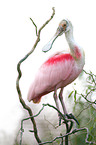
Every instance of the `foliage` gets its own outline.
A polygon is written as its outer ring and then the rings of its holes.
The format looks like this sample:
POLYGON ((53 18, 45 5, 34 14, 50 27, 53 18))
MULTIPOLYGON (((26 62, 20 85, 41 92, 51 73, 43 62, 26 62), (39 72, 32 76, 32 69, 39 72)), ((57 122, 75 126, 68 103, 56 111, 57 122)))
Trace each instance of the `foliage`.
MULTIPOLYGON (((42 144, 53 144, 51 143, 55 142, 59 145, 63 145, 64 137, 68 134, 70 143, 70 145, 79 145, 84 144, 82 145, 91 144, 95 145, 96 143, 96 108, 95 110, 96 104, 96 100, 92 100, 92 96, 95 92, 96 86, 95 87, 95 82, 96 78, 94 74, 91 73, 93 72, 87 73, 85 70, 84 72, 86 73, 87 77, 86 81, 87 81, 85 88, 84 94, 79 94, 76 89, 69 94, 68 98, 73 98, 74 105, 73 107, 73 111, 74 115, 78 121, 79 123, 79 125, 76 125, 76 122, 74 125, 72 131, 71 128, 69 133, 65 134, 61 133, 61 135, 54 138, 53 140, 49 141, 42 142, 42 144), (94 77, 94 80, 93 78, 94 77)), ((67 121, 70 122, 70 118, 69 121, 65 117, 58 109, 53 106, 49 104, 43 104, 43 106, 39 112, 36 115, 32 116, 34 118, 39 116, 42 111, 43 111, 46 106, 50 108, 51 107, 61 114, 61 115, 63 118, 61 119, 65 122, 64 123, 67 121)), ((31 117, 30 117, 23 119, 21 122, 21 132, 22 134, 24 130, 23 126, 23 122, 30 119, 31 117)), ((28 132, 34 133, 33 129, 28 132)), ((40 142, 39 144, 41 144, 40 142)))
MULTIPOLYGON (((78 120, 79 122, 79 126, 78 126, 79 128, 86 127, 88 128, 89 132, 88 136, 88 140, 89 142, 93 142, 93 144, 96 144, 96 100, 94 100, 91 98, 95 95, 96 89, 96 75, 95 75, 91 72, 89 72, 89 73, 84 70, 84 71, 87 76, 86 80, 86 84, 84 94, 78 94, 76 90, 71 92, 72 94, 70 97, 72 97, 72 95, 73 95, 74 101, 75 103, 73 109, 74 114, 78 120)), ((82 145, 86 144, 85 140, 86 136, 86 132, 84 133, 79 133, 76 135, 70 137, 71 143, 71 145, 77 145, 77 144, 79 145, 84 144, 82 145)), ((84 77, 86 77, 85 75, 84 77)))

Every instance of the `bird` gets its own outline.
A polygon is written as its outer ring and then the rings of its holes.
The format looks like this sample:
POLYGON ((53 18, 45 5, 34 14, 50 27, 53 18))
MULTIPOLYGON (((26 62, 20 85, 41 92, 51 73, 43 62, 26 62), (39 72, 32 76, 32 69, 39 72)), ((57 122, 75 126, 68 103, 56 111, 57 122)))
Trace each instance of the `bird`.
MULTIPOLYGON (((63 35, 61 34, 65 34, 65 37, 69 47, 69 51, 67 52, 64 51, 58 52, 49 57, 41 66, 38 71, 33 82, 30 87, 28 94, 28 98, 27 98, 29 102, 32 101, 34 102, 32 103, 39 103, 41 100, 42 96, 54 91, 54 92, 53 96, 56 104, 57 109, 60 110, 58 100, 60 99, 61 104, 63 109, 64 114, 68 114, 67 112, 63 98, 63 93, 64 87, 65 87, 74 81, 79 75, 82 71, 85 63, 85 54, 83 48, 77 44, 74 38, 73 33, 73 26, 71 22, 67 19, 64 19, 60 22, 55 34, 49 42, 43 47, 42 51, 45 52, 49 51, 52 47, 53 44, 57 38, 57 37, 63 35), (57 90, 60 89, 59 96, 57 96, 57 90)), ((60 45, 59 47, 61 47, 60 45)))

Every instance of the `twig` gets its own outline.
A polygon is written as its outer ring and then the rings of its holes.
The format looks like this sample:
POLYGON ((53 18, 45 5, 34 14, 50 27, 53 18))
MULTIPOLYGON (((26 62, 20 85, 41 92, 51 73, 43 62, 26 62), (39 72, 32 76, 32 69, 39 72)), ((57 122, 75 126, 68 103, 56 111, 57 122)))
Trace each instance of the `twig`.
POLYGON ((64 122, 64 123, 69 122, 73 122, 72 119, 70 119, 66 118, 66 115, 62 114, 56 107, 47 103, 48 104, 43 104, 43 106, 48 106, 56 110, 61 116, 64 122))
POLYGON ((86 98, 93 92, 96 91, 96 87, 91 89, 90 90, 86 95, 85 95, 81 93, 82 94, 78 93, 77 94, 83 97, 88 103, 92 104, 96 104, 96 99, 95 101, 91 101, 86 98))
POLYGON ((78 117, 78 115, 79 117, 82 112, 90 107, 90 103, 88 106, 82 109, 76 117, 77 119, 78 117))
MULTIPOLYGON (((61 139, 60 145, 63 145, 63 136, 61 139)), ((62 136, 62 134, 59 135, 62 136)))
MULTIPOLYGON (((96 75, 95 75, 90 71, 90 73, 86 72, 85 70, 83 70, 85 74, 85 73, 88 74, 92 78, 92 82, 94 82, 95 85, 96 85, 96 83, 94 77, 96 78, 96 75), (93 77, 93 76, 95 76, 93 77)), ((88 81, 90 83, 90 82, 88 81)))
MULTIPOLYGON (((36 115, 32 116, 26 118, 21 121, 21 130, 23 131, 24 130, 23 127, 23 122, 32 118, 34 118, 38 116, 38 114, 39 116, 42 111, 43 111, 44 107, 48 106, 54 109, 59 113, 61 114, 59 115, 61 115, 64 122, 65 123, 66 122, 70 122, 68 121, 73 122, 71 119, 67 119, 57 108, 52 105, 48 104, 43 104, 43 106, 40 110, 36 115)), ((51 125, 52 125, 52 124, 51 123, 51 125)))
MULTIPOLYGON (((20 137, 22 140, 22 136, 24 131, 23 126, 23 122, 36 117, 43 111, 44 107, 44 105, 36 115, 25 118, 21 120, 21 127, 20 132, 21 130, 20 137)), ((35 130, 31 131, 33 130, 28 130, 33 133, 34 131, 35 130)))
MULTIPOLYGON (((22 75, 22 73, 20 67, 23 61, 24 62, 28 57, 28 56, 32 54, 37 45, 40 40, 40 35, 41 31, 51 20, 54 16, 55 14, 55 10, 56 9, 52 8, 53 12, 51 16, 41 27, 38 31, 37 33, 36 31, 37 38, 35 42, 31 51, 26 55, 25 56, 25 57, 20 60, 17 65, 18 76, 16 82, 16 87, 18 94, 21 105, 22 103, 23 108, 27 110, 30 116, 33 116, 33 114, 31 108, 27 105, 26 104, 22 97, 22 96, 19 84, 20 79, 22 75)), ((31 119, 33 126, 34 130, 34 134, 35 138, 37 141, 37 142, 42 144, 37 132, 36 121, 35 123, 34 117, 31 118, 31 119)), ((22 144, 22 137, 20 140, 20 145, 22 144)), ((33 25, 37 28, 37 27, 33 21, 33 25)), ((37 29, 36 30, 37 32, 37 29)))
POLYGON ((31 17, 30 19, 35 27, 36 35, 37 37, 37 27, 35 23, 31 17))
MULTIPOLYGON (((63 145, 63 138, 65 137, 65 138, 72 134, 76 134, 75 133, 80 131, 87 130, 87 134, 90 134, 89 133, 87 128, 81 128, 79 129, 75 129, 71 131, 72 130, 68 130, 68 133, 64 134, 66 135, 61 135, 54 138, 53 140, 44 142, 43 143, 39 143, 39 145, 45 144, 52 143, 57 140, 60 139, 62 140, 61 143, 61 145, 63 145), (72 132, 69 132, 70 131, 72 132)), ((38 116, 39 114, 40 116, 40 113, 44 110, 44 106, 45 108, 46 106, 51 107, 60 113, 60 112, 57 108, 52 105, 48 104, 43 104, 42 108, 40 110, 36 115, 28 117, 29 118, 26 118, 21 121, 21 129, 22 135, 24 131, 23 126, 23 122, 30 119, 38 116)), ((32 133, 34 133, 34 130, 28 130, 32 133)), ((65 117, 64 120, 68 121, 71 121, 69 119, 67 120, 65 117)), ((88 135, 86 137, 86 142, 88 142, 87 139, 88 139, 88 135)), ((61 113, 63 116, 63 117, 65 116, 61 113)), ((72 121, 72 123, 73 123, 73 122, 72 121)))
POLYGON ((93 89, 86 95, 84 96, 82 93, 81 95, 85 100, 91 104, 96 104, 96 99, 95 101, 91 101, 87 99, 87 97, 91 92, 92 91, 96 90, 96 88, 94 89, 93 89))
MULTIPOLYGON (((89 142, 88 139, 89 132, 88 128, 84 127, 86 128, 83 128, 75 129, 68 133, 62 136, 58 136, 53 139, 52 141, 47 141, 42 143, 45 144, 52 143, 58 139, 61 139, 72 134, 74 134, 80 131, 82 131, 86 130, 87 131, 86 140, 85 138, 86 143, 89 143, 90 144, 94 142, 89 142)), ((41 143, 38 144, 41 145, 41 143)))
MULTIPOLYGON (((44 144, 43 145, 45 144, 52 143, 57 140, 60 139, 62 140, 61 143, 61 145, 63 144, 63 138, 65 137, 65 138, 70 135, 73 134, 77 133, 77 132, 86 130, 87 132, 85 141, 87 141, 85 142, 91 144, 92 143, 96 144, 95 142, 92 142, 88 141, 88 138, 89 132, 88 128, 84 127, 84 128, 75 129, 71 131, 70 129, 69 131, 71 132, 66 133, 65 135, 61 135, 54 138, 53 140, 40 143, 38 144, 40 145, 44 144)), ((21 128, 22 134, 24 130, 23 127, 23 121, 25 121, 31 118, 37 117, 39 114, 40 116, 40 114, 44 109, 44 107, 48 106, 53 108, 54 109, 59 112, 59 110, 53 106, 49 104, 43 104, 42 108, 40 110, 36 115, 32 116, 29 117, 22 120, 21 123, 21 128)), ((33 133, 34 133, 34 129, 32 132, 32 130, 28 130, 33 133)), ((61 114, 62 114, 62 113, 61 112, 61 114)), ((73 122, 72 121, 72 123, 73 123, 73 122)))

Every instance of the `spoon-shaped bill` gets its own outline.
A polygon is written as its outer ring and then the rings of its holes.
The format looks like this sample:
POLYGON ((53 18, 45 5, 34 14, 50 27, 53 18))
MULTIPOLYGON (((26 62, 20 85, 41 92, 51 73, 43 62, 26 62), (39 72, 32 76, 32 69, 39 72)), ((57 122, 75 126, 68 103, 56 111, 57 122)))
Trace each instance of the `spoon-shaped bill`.
POLYGON ((55 36, 43 47, 42 51, 45 52, 49 51, 51 49, 54 42, 57 37, 55 36))
POLYGON ((51 49, 54 42, 58 36, 62 35, 64 31, 62 26, 59 26, 55 34, 51 40, 43 47, 42 51, 45 52, 49 51, 51 49))

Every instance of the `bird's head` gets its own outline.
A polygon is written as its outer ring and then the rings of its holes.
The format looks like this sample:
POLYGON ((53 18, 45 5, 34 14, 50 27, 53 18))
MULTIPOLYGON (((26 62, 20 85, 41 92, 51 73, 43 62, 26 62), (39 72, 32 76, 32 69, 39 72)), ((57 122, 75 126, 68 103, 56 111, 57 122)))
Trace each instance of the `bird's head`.
POLYGON ((57 34, 59 30, 60 34, 59 36, 63 34, 63 33, 67 33, 69 31, 73 28, 72 25, 72 23, 67 19, 62 20, 59 24, 59 27, 57 29, 57 34), (62 32, 60 30, 61 28, 62 32))
POLYGON ((49 51, 52 47, 53 44, 57 37, 62 35, 64 32, 66 34, 67 33, 72 29, 72 25, 70 21, 66 19, 65 19, 60 22, 56 32, 52 39, 43 47, 42 51, 45 52, 49 51))

